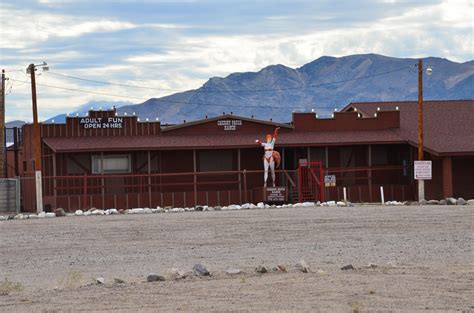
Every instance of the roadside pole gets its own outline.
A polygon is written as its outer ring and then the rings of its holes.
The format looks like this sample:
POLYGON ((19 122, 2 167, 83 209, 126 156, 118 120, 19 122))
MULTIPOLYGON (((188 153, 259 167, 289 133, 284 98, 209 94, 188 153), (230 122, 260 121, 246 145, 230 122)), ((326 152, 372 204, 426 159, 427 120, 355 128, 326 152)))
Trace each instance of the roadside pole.
MULTIPOLYGON (((423 63, 422 59, 419 59, 418 64, 418 161, 423 161, 424 158, 423 153, 423 63)), ((422 179, 418 179, 418 201, 420 202, 425 199, 424 180, 422 179)))
POLYGON ((36 69, 34 64, 29 64, 29 70, 31 77, 32 102, 33 116, 33 134, 35 158, 35 175, 36 197, 36 205, 37 213, 41 213, 43 210, 42 187, 42 177, 41 142, 41 137, 40 130, 38 122, 37 103, 36 90, 35 71, 36 69))

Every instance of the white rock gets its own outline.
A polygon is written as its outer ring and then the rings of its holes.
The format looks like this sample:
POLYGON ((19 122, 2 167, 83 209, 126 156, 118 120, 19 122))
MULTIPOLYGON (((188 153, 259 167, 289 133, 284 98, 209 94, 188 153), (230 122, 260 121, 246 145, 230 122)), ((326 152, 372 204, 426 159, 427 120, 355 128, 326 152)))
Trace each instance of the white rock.
POLYGON ((144 214, 152 214, 153 213, 151 209, 149 208, 144 208, 143 210, 144 214))
POLYGON ((261 209, 265 207, 265 204, 263 202, 259 202, 257 205, 257 207, 261 209))
POLYGON ((226 274, 231 275, 236 275, 241 273, 241 270, 239 269, 231 268, 226 270, 226 274))
POLYGON ((265 210, 266 209, 270 208, 270 205, 266 204, 264 206, 265 210))
POLYGON ((373 268, 371 269, 376 268, 379 267, 377 265, 373 263, 369 263, 367 266, 367 268, 373 268))
POLYGON ((110 215, 112 215, 119 214, 118 210, 114 208, 108 210, 110 215))
POLYGON ((91 214, 92 215, 105 215, 105 214, 104 210, 98 209, 96 209, 92 211, 91 214))
POLYGON ((38 212, 38 217, 41 218, 45 218, 46 216, 46 212, 40 212, 39 214, 38 212))
POLYGON ((251 207, 252 206, 248 203, 246 203, 242 205, 242 209, 250 209, 251 207))
POLYGON ((237 206, 235 205, 230 205, 226 208, 229 210, 237 210, 237 206))
POLYGON ((130 214, 143 214, 145 213, 143 208, 134 208, 130 209, 127 213, 130 214))
POLYGON ((85 215, 83 214, 85 213, 81 210, 79 209, 75 211, 74 215, 79 216, 85 215))
POLYGON ((307 207, 311 207, 315 206, 315 203, 313 202, 304 202, 302 205, 302 206, 307 207))
POLYGON ((87 211, 82 214, 85 216, 90 216, 91 215, 91 211, 87 211))
POLYGON ((471 200, 467 200, 467 204, 470 205, 474 205, 474 199, 469 199, 471 200))
POLYGON ((176 268, 172 268, 169 272, 170 276, 175 279, 183 279, 187 277, 187 276, 186 272, 180 269, 176 268))
POLYGON ((56 214, 53 212, 47 212, 46 214, 45 212, 45 217, 47 218, 51 218, 56 217, 56 214))
POLYGON ((457 199, 453 198, 446 198, 446 200, 449 206, 450 205, 456 205, 457 203, 457 199))
POLYGON ((342 201, 338 201, 337 204, 337 206, 344 207, 346 206, 346 203, 342 201))
POLYGON ((309 273, 310 270, 308 265, 304 260, 300 260, 296 265, 296 269, 304 273, 309 273))
POLYGON ((5 216, 0 215, 0 221, 3 220, 7 220, 8 218, 9 217, 5 216))
POLYGON ((29 214, 28 217, 30 219, 37 219, 38 217, 38 215, 34 214, 29 214))
POLYGON ((250 203, 250 209, 255 209, 259 206, 256 206, 256 205, 252 203, 251 205, 250 203))
POLYGON ((223 210, 227 210, 230 209, 226 206, 224 206, 220 209, 223 210))
POLYGON ((169 211, 172 212, 179 212, 182 210, 179 208, 173 208, 169 211))
POLYGON ((336 202, 334 201, 328 201, 326 202, 327 206, 336 206, 336 202))
POLYGON ((98 284, 105 284, 105 279, 103 277, 100 277, 96 278, 97 285, 98 284))
POLYGON ((27 216, 26 216, 20 213, 20 214, 15 215, 14 218, 15 219, 21 220, 22 219, 26 219, 29 217, 27 216))

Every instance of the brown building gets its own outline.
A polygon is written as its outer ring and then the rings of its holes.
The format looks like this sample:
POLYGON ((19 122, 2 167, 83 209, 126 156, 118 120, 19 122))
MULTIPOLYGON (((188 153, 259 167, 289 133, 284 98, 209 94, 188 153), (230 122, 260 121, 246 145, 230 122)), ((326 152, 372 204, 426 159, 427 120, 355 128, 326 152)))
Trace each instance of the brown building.
MULTIPOLYGON (((62 207, 68 210, 83 208, 121 208, 167 206, 193 206, 198 204, 223 205, 262 201, 263 170, 262 159, 263 149, 255 144, 255 139, 263 140, 266 134, 280 126, 276 147, 282 157, 282 164, 277 173, 277 185, 288 187, 290 203, 300 200, 340 200, 345 186, 350 202, 380 202, 380 186, 384 187, 386 200, 415 200, 416 183, 413 178, 413 162, 416 158, 417 134, 417 102, 386 102, 381 103, 351 103, 331 118, 321 119, 314 113, 293 113, 291 124, 282 124, 225 114, 221 116, 175 125, 161 125, 159 121, 140 121, 134 116, 117 116, 115 111, 90 111, 88 116, 68 117, 65 124, 41 124, 44 205, 47 210, 62 207), (324 187, 324 175, 336 175, 336 186, 324 187)), ((433 161, 433 179, 426 183, 426 195, 428 199, 452 196, 474 197, 474 100, 460 101, 425 101, 425 158, 433 161)), ((34 211, 34 156, 31 125, 24 125, 18 149, 8 150, 9 174, 17 170, 22 180, 22 206, 25 211, 34 211), (15 153, 19 164, 15 169, 15 153)))

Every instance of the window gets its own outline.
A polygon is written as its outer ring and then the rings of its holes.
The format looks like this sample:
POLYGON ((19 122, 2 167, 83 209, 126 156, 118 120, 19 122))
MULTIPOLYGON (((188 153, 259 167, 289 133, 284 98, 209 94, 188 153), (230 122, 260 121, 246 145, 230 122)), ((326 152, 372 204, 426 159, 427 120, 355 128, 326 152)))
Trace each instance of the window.
POLYGON ((130 155, 92 155, 92 174, 111 173, 130 173, 131 169, 130 155))
POLYGON ((233 151, 229 150, 208 150, 206 151, 199 151, 199 171, 203 172, 214 171, 226 171, 233 170, 233 151))

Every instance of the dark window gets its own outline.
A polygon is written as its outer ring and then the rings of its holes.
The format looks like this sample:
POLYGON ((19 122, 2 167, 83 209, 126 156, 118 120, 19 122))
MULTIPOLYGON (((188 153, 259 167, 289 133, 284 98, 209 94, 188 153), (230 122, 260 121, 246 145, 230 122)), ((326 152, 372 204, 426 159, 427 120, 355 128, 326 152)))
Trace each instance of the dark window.
POLYGON ((199 162, 198 167, 199 171, 203 172, 212 171, 229 171, 233 170, 233 151, 229 150, 210 150, 208 151, 199 151, 199 162))

